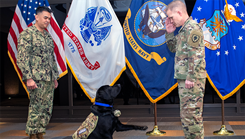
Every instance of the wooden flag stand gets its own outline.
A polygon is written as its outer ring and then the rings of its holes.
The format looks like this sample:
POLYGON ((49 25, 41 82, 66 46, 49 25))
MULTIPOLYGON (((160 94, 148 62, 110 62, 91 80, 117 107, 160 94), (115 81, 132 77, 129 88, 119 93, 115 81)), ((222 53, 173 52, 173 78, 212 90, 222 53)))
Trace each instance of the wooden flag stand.
POLYGON ((222 122, 221 129, 217 131, 214 131, 213 134, 216 135, 223 135, 224 136, 228 135, 232 135, 235 133, 232 131, 228 131, 225 126, 224 121, 224 100, 222 100, 222 122))
POLYGON ((161 131, 159 130, 157 124, 157 110, 156 103, 154 103, 154 123, 155 121, 154 129, 153 130, 146 133, 147 136, 162 136, 167 133, 163 131, 161 131))

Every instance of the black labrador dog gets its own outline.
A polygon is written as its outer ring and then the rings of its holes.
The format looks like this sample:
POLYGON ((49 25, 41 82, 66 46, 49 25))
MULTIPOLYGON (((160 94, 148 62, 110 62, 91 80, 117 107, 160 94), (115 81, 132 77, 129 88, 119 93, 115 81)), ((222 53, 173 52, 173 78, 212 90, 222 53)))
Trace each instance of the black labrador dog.
POLYGON ((115 84, 117 85, 111 86, 107 85, 100 87, 96 93, 95 105, 91 105, 91 113, 79 128, 73 135, 73 139, 113 139, 112 135, 113 135, 114 131, 118 131, 137 130, 145 130, 149 127, 145 126, 127 125, 122 124, 118 118, 118 112, 120 116, 120 111, 116 110, 116 112, 113 107, 113 100, 120 92, 121 88, 120 84, 115 84))

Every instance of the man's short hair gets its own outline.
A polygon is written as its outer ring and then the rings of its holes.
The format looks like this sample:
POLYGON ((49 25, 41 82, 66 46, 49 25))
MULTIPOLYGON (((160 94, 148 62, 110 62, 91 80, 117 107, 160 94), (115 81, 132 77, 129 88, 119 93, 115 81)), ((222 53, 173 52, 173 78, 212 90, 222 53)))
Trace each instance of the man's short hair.
POLYGON ((172 11, 176 8, 179 7, 181 8, 181 10, 187 11, 187 9, 185 3, 181 0, 175 0, 173 1, 167 5, 167 9, 166 7, 165 12, 169 11, 168 10, 172 11))
POLYGON ((49 8, 46 6, 39 6, 36 10, 36 14, 41 13, 44 11, 46 11, 50 13, 54 12, 49 8))

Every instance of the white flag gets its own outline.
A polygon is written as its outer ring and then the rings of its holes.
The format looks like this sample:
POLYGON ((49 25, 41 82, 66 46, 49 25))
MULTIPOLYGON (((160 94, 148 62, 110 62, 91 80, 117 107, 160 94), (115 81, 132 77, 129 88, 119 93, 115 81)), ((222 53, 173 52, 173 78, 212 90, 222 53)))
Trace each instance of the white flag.
POLYGON ((90 99, 93 103, 95 99, 97 89, 103 85, 113 85, 117 80, 120 76, 122 72, 126 69, 125 64, 125 55, 123 33, 122 27, 113 9, 108 0, 73 0, 67 17, 63 26, 62 30, 64 37, 64 43, 66 56, 68 61, 67 62, 75 78, 78 82, 85 93, 90 99))

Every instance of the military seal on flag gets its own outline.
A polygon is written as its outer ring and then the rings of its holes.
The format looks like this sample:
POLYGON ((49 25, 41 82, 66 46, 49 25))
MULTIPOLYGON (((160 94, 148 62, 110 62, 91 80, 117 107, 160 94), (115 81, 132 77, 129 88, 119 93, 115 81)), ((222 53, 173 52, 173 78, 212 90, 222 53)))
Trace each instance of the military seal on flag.
POLYGON ((145 3, 144 4, 138 11, 135 18, 135 22, 134 27, 135 25, 135 31, 137 36, 145 45, 155 47, 162 45, 165 41, 165 40, 164 36, 166 31, 165 28, 165 20, 167 16, 166 15, 164 12, 164 10, 166 6, 164 3, 158 2, 157 5, 155 5, 156 3, 152 1, 149 1, 145 3))
POLYGON ((132 0, 131 4, 126 16, 125 21, 123 25, 124 30, 126 62, 132 73, 136 79, 142 89, 151 102, 155 103, 163 98, 169 94, 173 89, 177 87, 177 84, 173 77, 174 75, 174 55, 176 54, 170 52, 165 42, 166 40, 165 36, 166 30, 165 24, 166 16, 165 10, 166 6, 172 0, 161 0, 157 1, 145 0, 132 0))
POLYGON ((87 96, 93 103, 95 98, 97 89, 103 85, 113 85, 117 80, 125 69, 125 55, 122 26, 121 26, 115 13, 108 0, 73 0, 67 17, 64 24, 62 29, 64 36, 65 51, 68 63, 69 66, 76 80, 87 96))
POLYGON ((206 48, 205 51, 206 68, 207 72, 207 77, 210 83, 221 99, 224 100, 228 98, 237 92, 245 83, 245 70, 244 59, 245 45, 243 38, 245 35, 245 23, 244 25, 245 17, 245 7, 242 0, 229 0, 209 1, 197 0, 194 8, 192 14, 193 19, 197 21, 201 26, 203 30, 204 34, 204 40, 206 48))
POLYGON ((105 24, 106 24, 111 21, 112 18, 110 13, 106 8, 102 6, 103 7, 92 7, 88 9, 85 16, 80 22, 80 27, 81 31, 80 32, 83 38, 86 43, 90 43, 92 47, 93 46, 95 45, 93 41, 97 42, 97 46, 101 45, 102 41, 106 39, 109 35, 111 31, 111 27, 114 25, 110 25, 106 26, 105 24), (90 39, 93 35, 94 39, 90 39))

